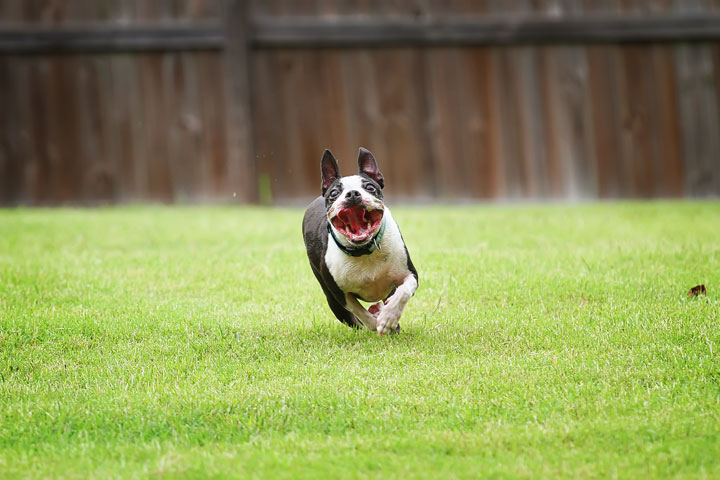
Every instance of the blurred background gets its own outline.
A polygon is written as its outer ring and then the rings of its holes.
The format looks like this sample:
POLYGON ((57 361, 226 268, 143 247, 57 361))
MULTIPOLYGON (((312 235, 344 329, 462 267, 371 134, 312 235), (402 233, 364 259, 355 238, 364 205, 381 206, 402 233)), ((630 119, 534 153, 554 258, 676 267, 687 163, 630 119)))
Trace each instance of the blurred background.
POLYGON ((441 201, 703 197, 720 196, 720 0, 254 0, 0 0, 0 205, 96 204, 141 202, 301 204, 319 193, 319 163, 323 149, 333 149, 345 174, 353 173, 358 145, 372 149, 389 184, 392 199, 413 202, 441 201))

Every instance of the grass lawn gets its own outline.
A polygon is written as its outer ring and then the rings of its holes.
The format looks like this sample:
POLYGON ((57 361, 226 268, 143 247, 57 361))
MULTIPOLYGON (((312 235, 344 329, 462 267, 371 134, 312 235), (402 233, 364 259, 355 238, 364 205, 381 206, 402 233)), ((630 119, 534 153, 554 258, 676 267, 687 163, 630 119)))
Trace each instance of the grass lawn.
POLYGON ((385 337, 350 329, 333 319, 308 265, 300 233, 302 210, 218 207, 0 210, 0 475, 4 477, 144 477, 158 475, 291 478, 472 477, 632 478, 643 477, 720 478, 720 202, 393 208, 420 276, 420 287, 405 312, 400 336, 385 337), (687 298, 687 290, 702 282, 708 288, 706 297, 687 298))

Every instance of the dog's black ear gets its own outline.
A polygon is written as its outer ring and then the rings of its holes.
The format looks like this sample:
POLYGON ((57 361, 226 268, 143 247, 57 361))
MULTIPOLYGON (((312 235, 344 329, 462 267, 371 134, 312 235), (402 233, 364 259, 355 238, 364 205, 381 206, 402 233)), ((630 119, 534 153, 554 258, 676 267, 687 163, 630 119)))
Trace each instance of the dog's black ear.
POLYGON ((322 187, 322 195, 324 195, 329 186, 340 176, 338 164, 330 150, 326 149, 324 152, 321 162, 322 187))
POLYGON ((378 183, 382 189, 384 187, 384 178, 377 165, 377 163, 374 157, 370 151, 360 146, 358 158, 358 162, 359 172, 367 175, 378 183))

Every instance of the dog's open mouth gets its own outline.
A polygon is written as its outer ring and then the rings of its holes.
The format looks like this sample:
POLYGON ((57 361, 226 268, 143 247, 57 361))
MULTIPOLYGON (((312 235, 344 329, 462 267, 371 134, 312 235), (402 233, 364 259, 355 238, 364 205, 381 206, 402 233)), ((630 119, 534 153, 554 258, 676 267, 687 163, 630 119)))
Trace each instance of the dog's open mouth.
POLYGON ((358 204, 341 210, 331 221, 336 230, 345 236, 349 240, 354 243, 361 243, 367 241, 380 226, 383 218, 383 210, 367 210, 358 204))

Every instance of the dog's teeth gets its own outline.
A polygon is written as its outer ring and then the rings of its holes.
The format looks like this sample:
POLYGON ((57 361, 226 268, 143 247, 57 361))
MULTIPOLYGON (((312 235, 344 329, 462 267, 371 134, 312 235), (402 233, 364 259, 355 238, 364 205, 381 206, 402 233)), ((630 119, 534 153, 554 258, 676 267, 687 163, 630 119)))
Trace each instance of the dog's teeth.
POLYGON ((371 228, 371 224, 369 221, 367 224, 367 229, 370 230, 371 228))

